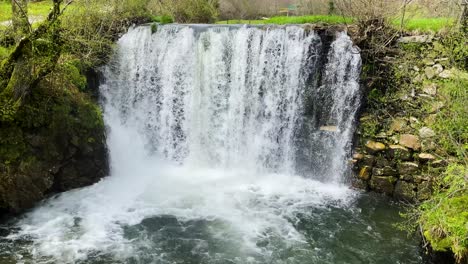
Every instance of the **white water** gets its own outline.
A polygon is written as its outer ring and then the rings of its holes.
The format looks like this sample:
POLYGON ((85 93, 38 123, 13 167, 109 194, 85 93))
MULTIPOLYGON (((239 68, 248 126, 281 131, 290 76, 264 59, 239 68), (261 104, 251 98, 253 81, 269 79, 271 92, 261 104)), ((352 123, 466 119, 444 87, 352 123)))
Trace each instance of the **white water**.
MULTIPOLYGON (((260 240, 275 236, 287 245, 306 244, 303 235, 295 229, 296 214, 307 209, 335 205, 346 206, 356 194, 343 184, 354 116, 358 105, 360 57, 346 33, 338 33, 328 52, 328 63, 323 65, 323 44, 319 36, 294 26, 273 29, 212 27, 203 29, 186 26, 161 26, 153 35, 149 27, 132 28, 118 43, 118 50, 114 60, 104 71, 105 83, 101 86, 111 161, 111 176, 91 187, 68 192, 44 203, 19 222, 20 231, 10 239, 27 238, 33 241, 20 255, 30 255, 35 263, 74 263, 104 253, 123 260, 139 254, 139 248, 150 247, 146 238, 130 239, 125 236, 125 227, 138 225, 145 218, 168 215, 174 216, 181 222, 199 219, 223 222, 223 228, 210 226, 212 237, 228 236, 238 248, 238 263, 256 262, 251 256, 270 256, 276 248, 257 246, 260 240), (324 126, 336 126, 336 131, 319 130, 324 126)), ((155 254, 154 262, 167 260, 164 254, 155 254)))

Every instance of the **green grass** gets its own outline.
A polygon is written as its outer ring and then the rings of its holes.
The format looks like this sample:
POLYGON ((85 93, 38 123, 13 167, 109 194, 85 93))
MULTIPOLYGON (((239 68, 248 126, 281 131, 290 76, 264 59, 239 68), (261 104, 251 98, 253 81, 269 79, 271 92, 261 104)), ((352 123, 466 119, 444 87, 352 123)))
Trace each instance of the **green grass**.
POLYGON ((312 15, 310 16, 278 16, 263 20, 232 20, 218 21, 217 24, 255 24, 259 25, 264 24, 276 24, 280 25, 289 24, 297 24, 316 23, 321 22, 331 24, 339 24, 352 23, 354 19, 350 18, 345 18, 341 16, 329 15, 312 15))
MULTIPOLYGON (((269 24, 276 24, 280 25, 287 24, 294 24, 317 23, 321 22, 331 24, 349 24, 354 22, 353 18, 331 15, 311 15, 309 16, 289 16, 291 17, 281 16, 273 17, 262 20, 230 20, 218 21, 217 24, 252 24, 256 25, 269 24)), ((404 29, 410 31, 417 30, 423 32, 428 32, 430 31, 437 32, 446 27, 453 26, 456 21, 452 18, 412 18, 406 20, 404 24, 404 29)), ((391 23, 396 27, 400 27, 401 19, 394 19, 391 23)))
MULTIPOLYGON (((52 1, 48 0, 47 1, 35 2, 30 2, 28 6, 28 15, 31 16, 40 16, 45 18, 48 14, 52 6, 52 1)), ((2 1, 0 0, 0 22, 10 20, 12 11, 11 8, 11 1, 2 1)))
MULTIPOLYGON (((455 24, 455 19, 451 18, 446 18, 440 17, 442 18, 411 18, 404 22, 404 29, 411 31, 418 30, 418 31, 427 32, 431 31, 437 32, 444 28, 452 26, 455 24)), ((401 22, 399 18, 392 21, 392 25, 399 27, 401 22)))

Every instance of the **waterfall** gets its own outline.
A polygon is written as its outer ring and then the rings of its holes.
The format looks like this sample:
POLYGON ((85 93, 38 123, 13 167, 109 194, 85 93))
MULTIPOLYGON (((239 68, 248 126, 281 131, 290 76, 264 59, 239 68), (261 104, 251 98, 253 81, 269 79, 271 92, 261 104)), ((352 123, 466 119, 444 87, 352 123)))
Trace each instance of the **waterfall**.
MULTIPOLYGON (((360 55, 345 32, 319 33, 296 26, 273 27, 165 25, 156 29, 146 26, 133 28, 118 41, 116 53, 111 61, 102 71, 104 79, 100 88, 105 121, 108 129, 111 175, 93 186, 67 192, 49 199, 17 221, 5 244, 0 238, 0 262, 5 254, 20 263, 345 263, 356 252, 368 251, 364 242, 347 241, 354 236, 341 234, 348 229, 341 227, 349 222, 358 234, 381 237, 380 233, 374 234, 353 204, 358 194, 347 186, 345 178, 355 115, 359 104, 360 55), (343 241, 334 237, 345 236, 343 241)), ((381 263, 370 258, 357 263, 381 263)))
POLYGON ((245 170, 260 173, 271 173, 297 174, 326 182, 341 182, 346 168, 346 160, 353 131, 353 118, 359 103, 359 92, 360 56, 347 34, 339 32, 330 47, 325 47, 319 35, 297 26, 279 28, 231 27, 210 27, 203 29, 186 26, 160 26, 154 34, 149 27, 140 27, 130 30, 119 42, 119 49, 116 58, 105 71, 105 83, 102 88, 106 112, 113 112, 124 126, 134 127, 142 135, 146 152, 185 166, 245 170))

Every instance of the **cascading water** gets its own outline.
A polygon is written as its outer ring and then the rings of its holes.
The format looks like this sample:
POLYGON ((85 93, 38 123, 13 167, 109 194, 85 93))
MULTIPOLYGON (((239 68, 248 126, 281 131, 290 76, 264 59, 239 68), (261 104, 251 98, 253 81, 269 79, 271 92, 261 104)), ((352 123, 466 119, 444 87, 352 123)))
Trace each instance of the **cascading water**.
POLYGON ((322 80, 323 48, 321 38, 313 32, 308 33, 300 27, 264 29, 242 27, 234 30, 226 27, 209 28, 199 33, 194 28, 182 26, 160 27, 154 35, 149 27, 141 27, 131 31, 120 40, 120 50, 115 62, 105 71, 106 81, 102 88, 107 112, 111 112, 127 126, 134 128, 143 135, 147 150, 153 154, 187 166, 242 170, 259 173, 269 172, 295 175, 302 167, 311 167, 312 171, 303 171, 304 176, 329 182, 339 182, 343 176, 347 151, 352 133, 354 115, 358 106, 359 91, 360 55, 345 32, 338 34, 330 49, 322 80), (308 157, 300 157, 302 164, 298 161, 299 151, 309 150, 308 157), (311 104, 313 110, 306 113, 307 104, 311 104), (333 128, 325 131, 319 127, 333 128))
POLYGON ((338 32, 330 44, 316 33, 297 26, 266 28, 246 27, 161 25, 154 34, 149 26, 133 28, 119 40, 116 56, 103 71, 105 79, 101 87, 111 161, 111 176, 94 186, 68 192, 52 198, 14 223, 9 235, 0 241, 0 259, 22 263, 391 263, 404 259, 408 263, 418 263, 411 250, 399 251, 394 249, 407 240, 388 226, 398 215, 383 211, 387 218, 378 220, 370 211, 379 212, 378 202, 362 202, 361 195, 345 186, 345 177, 355 114, 359 104, 360 55, 345 32, 338 32), (380 243, 386 236, 391 237, 393 243, 380 243))

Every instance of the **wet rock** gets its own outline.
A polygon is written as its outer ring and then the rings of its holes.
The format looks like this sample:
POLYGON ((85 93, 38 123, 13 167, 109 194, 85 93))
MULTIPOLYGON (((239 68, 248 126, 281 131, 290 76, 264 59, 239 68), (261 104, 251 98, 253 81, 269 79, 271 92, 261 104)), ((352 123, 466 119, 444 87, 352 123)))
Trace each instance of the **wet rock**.
POLYGON ((372 167, 375 163, 375 157, 371 155, 366 155, 360 160, 360 164, 362 164, 364 166, 368 166, 372 167))
POLYGON ((431 161, 436 160, 436 157, 431 154, 427 153, 420 153, 418 156, 419 159, 423 161, 431 161))
POLYGON ((369 166, 363 166, 360 170, 358 176, 359 179, 366 181, 370 179, 372 172, 372 168, 369 166))
POLYGON ((411 158, 411 152, 406 148, 402 146, 398 145, 391 145, 390 144, 388 153, 390 158, 400 160, 405 160, 403 161, 410 160, 411 158))
POLYGON ((336 132, 338 131, 338 127, 336 126, 321 126, 319 129, 322 131, 332 132, 336 132))
POLYGON ((353 179, 353 181, 351 183, 352 187, 359 189, 366 190, 368 190, 368 182, 363 180, 357 179, 353 179))
POLYGON ((408 134, 402 134, 404 135, 400 135, 399 143, 403 146, 414 150, 419 150, 421 147, 420 140, 419 142, 419 137, 414 135, 408 134))
POLYGON ((364 155, 360 153, 356 153, 354 154, 353 155, 353 159, 358 160, 358 161, 363 159, 364 157, 364 155))
POLYGON ((375 191, 380 193, 384 193, 390 196, 393 194, 394 186, 394 184, 396 180, 394 177, 386 176, 373 176, 370 181, 370 187, 375 191))
POLYGON ((397 175, 397 171, 391 167, 390 166, 386 166, 382 168, 373 168, 372 171, 372 175, 379 176, 393 176, 397 175))
POLYGON ((423 90, 424 93, 429 95, 433 96, 437 95, 437 85, 434 83, 430 83, 432 84, 425 85, 422 90, 423 90))
POLYGON ((421 127, 423 128, 419 129, 419 135, 421 139, 422 137, 422 139, 434 137, 436 135, 434 131, 431 129, 427 127, 421 127))
POLYGON ((411 162, 401 162, 398 167, 398 171, 400 175, 411 175, 416 174, 419 170, 419 166, 417 163, 411 162))
POLYGON ((412 202, 416 200, 416 198, 417 194, 415 190, 416 188, 414 184, 399 180, 396 184, 395 187, 394 194, 393 194, 396 199, 405 201, 410 202, 412 202))
POLYGON ((417 198, 419 201, 423 201, 428 199, 431 197, 432 191, 432 186, 431 182, 427 181, 423 181, 418 185, 417 198))
POLYGON ((394 161, 383 156, 377 156, 375 160, 375 167, 383 168, 384 167, 388 166, 392 166, 394 165, 394 161))
POLYGON ((368 140, 370 141, 367 141, 366 145, 365 145, 368 151, 372 153, 382 151, 386 149, 386 148, 385 144, 379 142, 368 140))

